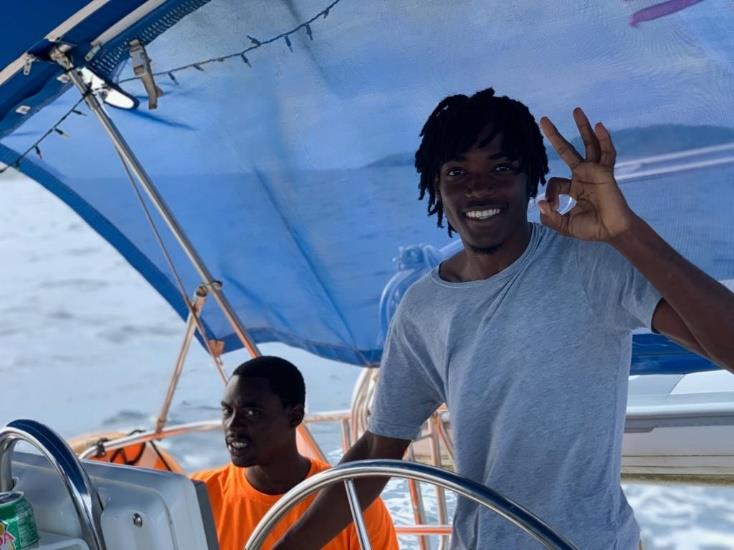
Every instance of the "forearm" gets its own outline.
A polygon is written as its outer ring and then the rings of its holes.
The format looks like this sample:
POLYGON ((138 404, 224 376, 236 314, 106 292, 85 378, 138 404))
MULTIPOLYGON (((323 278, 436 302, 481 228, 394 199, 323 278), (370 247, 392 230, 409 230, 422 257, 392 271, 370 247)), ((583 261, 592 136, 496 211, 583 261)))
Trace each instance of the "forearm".
POLYGON ((657 289, 682 320, 700 347, 709 358, 721 366, 734 372, 734 293, 693 265, 679 254, 639 217, 635 217, 628 231, 612 240, 611 244, 631 262, 657 289))
MULTIPOLYGON (((295 549, 303 550, 320 549, 352 522, 352 518, 349 505, 343 485, 340 483, 323 490, 299 521, 290 528, 288 532, 275 548, 278 550, 295 549)), ((354 481, 362 510, 366 509, 381 493, 388 480, 387 478, 368 478, 354 481)), ((344 456, 341 463, 374 458, 372 450, 366 437, 362 437, 344 456)))

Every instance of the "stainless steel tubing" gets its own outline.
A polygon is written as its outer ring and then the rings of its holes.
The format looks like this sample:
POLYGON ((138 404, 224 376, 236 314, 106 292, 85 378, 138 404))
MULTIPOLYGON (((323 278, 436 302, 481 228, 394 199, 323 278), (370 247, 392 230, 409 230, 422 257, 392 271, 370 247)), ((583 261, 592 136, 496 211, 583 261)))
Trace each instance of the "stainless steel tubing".
MULTIPOLYGON (((155 430, 158 434, 163 430, 167 422, 171 404, 179 381, 184 369, 185 361, 196 331, 197 326, 195 316, 199 315, 206 298, 206 289, 199 288, 197 291, 195 300, 192 305, 192 309, 188 315, 184 339, 180 348, 162 407, 156 422, 155 430)), ((202 334, 202 338, 207 337, 202 334)))
MULTIPOLYGON (((169 426, 161 429, 156 429, 114 439, 104 442, 104 451, 110 451, 131 445, 151 441, 159 441, 174 437, 178 437, 189 433, 222 430, 222 419, 213 419, 169 426)), ((348 411, 335 411, 323 413, 314 413, 306 415, 304 422, 308 424, 324 422, 337 422, 348 418, 348 411)), ((94 457, 98 450, 97 445, 92 445, 80 454, 80 459, 88 459, 94 457)))
MULTIPOLYGON (((440 468, 443 467, 439 436, 437 430, 437 424, 441 422, 437 415, 433 415, 429 420, 429 428, 430 452, 432 464, 440 468)), ((448 523, 448 514, 445 488, 436 486, 436 492, 438 515, 438 519, 439 523, 444 524, 448 523)), ((449 537, 442 537, 438 550, 444 550, 448 549, 449 537)))
POLYGON ((12 490, 12 456, 15 445, 21 441, 31 444, 45 456, 61 477, 77 512, 82 532, 82 537, 91 550, 106 550, 100 522, 102 507, 99 497, 80 461, 62 438, 51 429, 33 420, 20 419, 11 422, 0 431, 0 491, 12 490))
POLYGON ((370 460, 345 463, 308 478, 285 494, 266 514, 251 535, 244 550, 259 550, 270 531, 293 506, 312 494, 330 485, 352 479, 375 477, 394 477, 427 482, 454 492, 497 513, 540 542, 547 548, 557 550, 575 550, 575 547, 555 532, 542 521, 523 508, 489 488, 453 473, 435 467, 396 460, 370 460))
POLYGON ((260 355, 259 349, 249 335, 247 331, 202 259, 153 183, 124 138, 106 112, 97 97, 93 94, 87 93, 87 88, 82 77, 73 66, 63 51, 57 50, 51 56, 66 69, 70 79, 84 97, 87 104, 101 124, 113 143, 115 148, 143 187, 163 219, 187 256, 200 277, 214 297, 242 344, 247 349, 251 356, 256 357, 260 355))
POLYGON ((347 478, 344 482, 346 492, 350 507, 351 512, 356 528, 358 540, 361 550, 371 550, 371 546, 368 533, 366 527, 362 510, 353 480, 347 478))
MULTIPOLYGON (((125 447, 129 445, 151 441, 157 441, 188 434, 188 433, 222 430, 222 425, 221 420, 217 419, 215 420, 201 421, 167 427, 159 431, 154 430, 135 434, 104 442, 104 450, 109 451, 125 447)), ((80 454, 80 459, 86 459, 94 457, 98 450, 97 446, 93 445, 80 454)))

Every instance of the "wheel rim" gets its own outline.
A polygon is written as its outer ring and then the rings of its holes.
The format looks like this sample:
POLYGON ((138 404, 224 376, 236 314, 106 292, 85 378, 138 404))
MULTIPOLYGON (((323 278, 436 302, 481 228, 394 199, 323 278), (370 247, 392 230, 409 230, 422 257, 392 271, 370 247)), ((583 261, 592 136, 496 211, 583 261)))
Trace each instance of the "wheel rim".
MULTIPOLYGON (((337 483, 350 483, 355 479, 370 477, 391 477, 421 481, 447 489, 495 512, 550 549, 565 550, 575 550, 574 546, 555 532, 544 522, 525 509, 490 488, 462 477, 451 472, 422 464, 410 463, 398 460, 368 460, 345 463, 311 476, 289 491, 267 512, 253 532, 245 546, 245 550, 259 550, 271 530, 290 509, 309 496, 324 488, 337 483)), ((360 523, 355 516, 362 513, 357 504, 357 510, 350 499, 350 504, 357 529, 360 523)), ((362 532, 360 538, 364 538, 367 533, 362 532)), ((347 496, 349 500, 349 489, 347 484, 347 496)), ((370 546, 362 546, 366 550, 370 546)))

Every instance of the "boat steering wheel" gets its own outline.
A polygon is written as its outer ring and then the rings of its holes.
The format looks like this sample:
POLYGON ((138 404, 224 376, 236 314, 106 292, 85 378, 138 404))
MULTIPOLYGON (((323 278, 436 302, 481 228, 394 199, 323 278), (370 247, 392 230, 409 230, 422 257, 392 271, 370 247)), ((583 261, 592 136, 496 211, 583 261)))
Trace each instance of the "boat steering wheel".
POLYGON ((367 477, 389 477, 426 482, 453 492, 495 512, 518 527, 541 543, 547 548, 557 550, 575 550, 574 546, 556 533, 542 521, 526 510, 490 488, 445 470, 430 466, 398 460, 366 460, 346 463, 316 474, 308 478, 287 492, 267 513, 254 530, 245 546, 244 550, 260 550, 266 538, 274 526, 296 505, 312 494, 322 489, 340 482, 344 484, 361 549, 372 550, 354 484, 355 479, 367 477))

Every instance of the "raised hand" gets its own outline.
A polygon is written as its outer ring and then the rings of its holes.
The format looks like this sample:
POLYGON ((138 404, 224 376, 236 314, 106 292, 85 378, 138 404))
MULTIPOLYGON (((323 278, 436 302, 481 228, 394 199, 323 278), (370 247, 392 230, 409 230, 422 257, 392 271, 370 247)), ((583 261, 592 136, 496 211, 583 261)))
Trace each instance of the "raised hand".
POLYGON ((609 131, 599 122, 593 130, 585 114, 579 107, 572 113, 585 147, 585 158, 560 134, 554 124, 546 116, 540 119, 541 130, 562 159, 571 168, 571 179, 554 177, 549 180, 546 189, 546 199, 538 202, 543 224, 565 235, 585 240, 610 241, 628 231, 635 217, 623 196, 614 177, 616 154, 609 131), (570 195, 576 202, 575 206, 563 216, 557 211, 560 194, 570 195))

